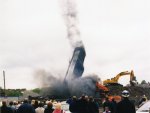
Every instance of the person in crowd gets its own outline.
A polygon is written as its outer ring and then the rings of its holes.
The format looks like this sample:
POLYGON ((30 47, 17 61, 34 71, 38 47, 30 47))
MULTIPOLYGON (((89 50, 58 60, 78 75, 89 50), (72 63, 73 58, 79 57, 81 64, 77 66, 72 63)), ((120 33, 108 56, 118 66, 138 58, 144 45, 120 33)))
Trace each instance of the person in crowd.
POLYGON ((65 113, 61 108, 61 103, 57 103, 56 105, 55 103, 55 108, 53 112, 51 113, 65 113))
POLYGON ((34 109, 38 108, 39 107, 38 103, 38 99, 37 101, 36 99, 33 105, 34 109))
POLYGON ((72 97, 72 102, 69 106, 69 109, 71 113, 77 113, 78 112, 77 101, 77 97, 75 96, 72 97))
POLYGON ((72 102, 72 97, 69 97, 66 102, 67 103, 70 105, 72 102))
POLYGON ((17 111, 18 108, 17 107, 18 104, 17 101, 13 101, 13 104, 16 111, 17 111))
POLYGON ((88 108, 88 112, 91 113, 99 113, 99 108, 97 104, 94 100, 93 97, 89 97, 88 108))
POLYGON ((17 113, 35 113, 35 110, 31 104, 29 104, 27 99, 25 99, 22 105, 18 108, 17 113))
POLYGON ((82 96, 77 103, 78 105, 77 104, 78 108, 78 113, 88 113, 88 96, 82 95, 82 96))
POLYGON ((34 106, 35 102, 35 100, 31 100, 31 105, 34 106))
POLYGON ((35 109, 35 112, 38 113, 44 113, 45 108, 44 110, 43 105, 40 101, 39 106, 39 107, 35 109))
POLYGON ((47 105, 47 106, 44 111, 44 113, 53 113, 53 111, 54 111, 52 102, 48 102, 47 105))
POLYGON ((16 103, 16 110, 21 106, 21 102, 19 101, 17 102, 16 103))
POLYGON ((122 100, 117 104, 116 113, 136 113, 134 104, 130 101, 128 97, 129 97, 129 91, 125 90, 122 92, 122 100))
POLYGON ((1 112, 0 113, 13 113, 13 110, 9 107, 7 106, 6 101, 2 101, 2 107, 0 108, 1 112))
POLYGON ((16 113, 16 109, 14 105, 13 101, 10 101, 9 103, 9 107, 12 109, 13 113, 16 113))
POLYGON ((121 96, 115 96, 114 99, 115 102, 118 103, 121 101, 121 96))

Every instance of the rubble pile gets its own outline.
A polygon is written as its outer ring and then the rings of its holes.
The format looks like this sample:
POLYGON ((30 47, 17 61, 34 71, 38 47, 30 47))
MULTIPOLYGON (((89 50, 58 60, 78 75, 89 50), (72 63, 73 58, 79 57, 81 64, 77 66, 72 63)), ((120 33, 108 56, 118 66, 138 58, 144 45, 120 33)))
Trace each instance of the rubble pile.
POLYGON ((133 101, 134 99, 137 104, 138 102, 144 94, 145 95, 146 95, 147 98, 150 99, 150 85, 148 84, 140 84, 136 86, 123 86, 125 87, 121 86, 108 86, 110 90, 109 96, 110 95, 121 95, 121 92, 124 90, 128 90, 130 93, 130 97, 133 101))

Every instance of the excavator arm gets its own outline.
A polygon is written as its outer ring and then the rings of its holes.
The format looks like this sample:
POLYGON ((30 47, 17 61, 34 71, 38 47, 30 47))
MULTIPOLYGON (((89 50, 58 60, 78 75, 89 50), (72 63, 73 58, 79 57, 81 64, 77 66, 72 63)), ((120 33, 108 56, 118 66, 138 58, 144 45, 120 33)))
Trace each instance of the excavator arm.
POLYGON ((103 82, 104 85, 111 85, 109 84, 113 85, 111 84, 115 85, 118 85, 119 84, 118 81, 120 77, 126 75, 130 75, 130 82, 132 86, 132 82, 135 81, 136 81, 133 70, 130 71, 132 72, 126 71, 122 72, 117 75, 113 78, 105 80, 103 82))

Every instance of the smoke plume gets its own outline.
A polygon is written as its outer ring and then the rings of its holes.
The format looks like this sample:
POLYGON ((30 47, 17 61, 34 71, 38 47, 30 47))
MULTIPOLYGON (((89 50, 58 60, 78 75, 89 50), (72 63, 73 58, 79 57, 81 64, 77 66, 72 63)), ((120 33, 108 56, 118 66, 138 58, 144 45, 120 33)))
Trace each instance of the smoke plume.
POLYGON ((44 96, 54 96, 56 98, 68 98, 70 96, 76 95, 78 97, 82 95, 82 94, 91 95, 89 96, 94 96, 95 94, 96 89, 95 85, 98 80, 99 80, 98 76, 93 74, 94 75, 90 74, 92 75, 88 75, 85 77, 81 77, 77 79, 76 79, 72 82, 73 81, 69 81, 68 80, 67 85, 66 85, 63 80, 65 79, 61 78, 60 79, 60 75, 54 75, 43 70, 39 70, 34 74, 36 75, 35 79, 36 77, 35 83, 36 81, 41 88, 42 86, 42 90, 41 95, 44 96))
POLYGON ((78 19, 76 5, 75 0, 61 0, 61 3, 63 15, 66 25, 67 31, 67 37, 69 40, 71 44, 71 45, 73 48, 77 47, 82 46, 82 42, 80 36, 80 31, 78 27, 78 19))
MULTIPOLYGON (((42 89, 43 89, 41 95, 46 96, 55 96, 55 98, 67 98, 74 95, 79 97, 80 96, 83 94, 93 96, 95 95, 96 87, 96 82, 101 79, 99 79, 98 76, 94 75, 89 75, 85 77, 77 77, 74 79, 73 80, 69 79, 65 82, 64 80, 65 79, 60 77, 65 77, 64 75, 60 75, 49 73, 43 70, 40 70, 35 73, 36 77, 35 76, 36 80, 42 89)), ((76 7, 75 0, 62 0, 62 4, 63 16, 65 20, 67 31, 67 36, 73 48, 80 47, 82 46, 84 49, 82 42, 80 38, 80 32, 78 27, 78 23, 77 12, 76 7)), ((81 65, 83 65, 83 63, 85 55, 84 51, 80 49, 80 51, 79 49, 80 54, 78 57, 77 54, 74 54, 75 59, 77 59, 74 61, 78 62, 78 65, 81 69, 81 65)), ((68 74, 71 74, 66 76, 76 76, 73 72, 68 74)), ((82 71, 80 70, 75 70, 78 71, 82 71)))

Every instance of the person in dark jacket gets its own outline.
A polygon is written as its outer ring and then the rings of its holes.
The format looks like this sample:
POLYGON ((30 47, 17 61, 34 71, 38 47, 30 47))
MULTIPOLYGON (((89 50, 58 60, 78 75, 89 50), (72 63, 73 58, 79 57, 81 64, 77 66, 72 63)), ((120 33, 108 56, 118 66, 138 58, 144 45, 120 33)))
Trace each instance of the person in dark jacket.
POLYGON ((117 104, 116 113, 136 113, 134 104, 128 99, 129 95, 129 92, 126 90, 125 89, 122 93, 122 97, 123 97, 122 101, 121 101, 117 104))
POLYGON ((72 101, 72 97, 68 97, 70 98, 66 100, 66 103, 70 105, 71 104, 73 100, 72 101))
POLYGON ((17 113, 35 113, 35 110, 31 104, 29 104, 27 99, 25 99, 23 104, 18 108, 17 113))
POLYGON ((116 113, 116 111, 117 103, 114 98, 113 98, 111 102, 112 107, 111 112, 112 113, 116 113))
POLYGON ((54 109, 53 110, 53 105, 50 101, 47 105, 47 106, 44 111, 44 113, 53 113, 54 109))
POLYGON ((72 97, 72 102, 69 106, 69 109, 71 113, 78 113, 77 101, 77 97, 75 96, 72 97))
POLYGON ((78 100, 77 105, 78 109, 78 113, 88 113, 88 96, 84 96, 84 95, 78 100))
POLYGON ((2 106, 0 110, 2 111, 0 113, 13 113, 13 110, 9 107, 7 106, 6 101, 2 101, 2 106))
POLYGON ((88 112, 91 113, 99 113, 99 108, 97 104, 94 100, 93 97, 89 97, 88 108, 88 112))

